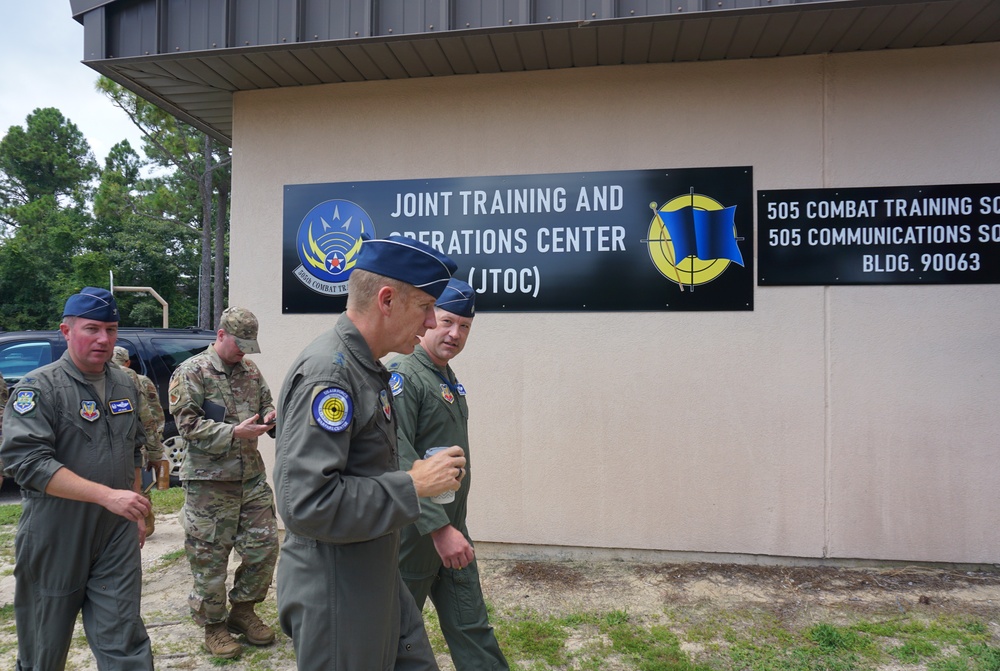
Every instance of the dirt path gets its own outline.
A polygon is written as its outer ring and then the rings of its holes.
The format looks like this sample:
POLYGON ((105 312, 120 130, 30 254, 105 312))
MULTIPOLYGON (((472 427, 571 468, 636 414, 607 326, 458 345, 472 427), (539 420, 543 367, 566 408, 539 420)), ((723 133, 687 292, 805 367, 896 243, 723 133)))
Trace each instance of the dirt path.
MULTIPOLYGON (((763 609, 784 622, 800 625, 818 621, 837 623, 852 614, 920 612, 930 617, 943 614, 976 616, 989 624, 995 642, 1000 638, 1000 573, 950 571, 913 568, 886 570, 775 567, 698 564, 649 564, 618 562, 533 562, 487 559, 480 561, 484 591, 499 614, 525 609, 543 615, 627 611, 631 616, 657 621, 667 612, 681 613, 689 622, 722 610, 763 609)), ((189 568, 182 553, 183 535, 176 514, 158 516, 156 531, 143 550, 144 581, 143 614, 153 645, 157 669, 211 669, 217 667, 202 648, 203 631, 190 620, 186 600, 190 582, 189 568)), ((290 670, 295 668, 291 641, 279 632, 276 645, 265 648, 246 647, 242 658, 225 666, 234 671, 261 669, 290 670)), ((78 625, 68 669, 96 669, 78 625)), ((17 650, 10 646, 16 640, 12 625, 0 630, 0 667, 13 668, 17 650)), ((277 629, 274 589, 259 611, 277 629)), ((0 605, 11 603, 13 592, 13 576, 0 579, 0 605)), ((442 671, 451 669, 450 658, 439 656, 442 671)))

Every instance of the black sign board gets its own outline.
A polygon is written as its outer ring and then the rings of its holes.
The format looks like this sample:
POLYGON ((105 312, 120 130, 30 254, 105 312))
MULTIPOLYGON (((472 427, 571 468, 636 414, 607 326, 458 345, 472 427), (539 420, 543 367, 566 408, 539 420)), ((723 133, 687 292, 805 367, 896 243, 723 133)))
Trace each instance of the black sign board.
POLYGON ((967 284, 1000 282, 1000 184, 933 185, 929 186, 758 191, 758 285, 909 284, 967 284))
POLYGON ((347 281, 363 236, 384 237, 395 234, 416 238, 449 255, 458 265, 456 276, 470 283, 477 291, 477 311, 753 310, 752 168, 730 167, 315 184, 286 186, 284 202, 282 295, 284 313, 342 312, 346 303, 347 281))

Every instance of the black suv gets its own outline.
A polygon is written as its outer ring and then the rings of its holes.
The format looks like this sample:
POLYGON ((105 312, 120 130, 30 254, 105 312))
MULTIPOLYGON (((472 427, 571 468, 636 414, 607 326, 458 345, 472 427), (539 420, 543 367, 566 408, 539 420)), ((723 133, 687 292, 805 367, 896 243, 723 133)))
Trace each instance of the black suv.
MULTIPOLYGON (((179 440, 173 419, 168 410, 168 385, 171 374, 180 363, 207 348, 217 338, 214 331, 202 329, 119 328, 117 344, 129 350, 132 369, 150 378, 158 390, 166 421, 164 431, 165 454, 172 462, 172 480, 176 480, 183 454, 183 442, 179 440)), ((59 358, 66 349, 66 342, 60 331, 32 331, 0 332, 0 372, 10 388, 28 372, 59 358)))

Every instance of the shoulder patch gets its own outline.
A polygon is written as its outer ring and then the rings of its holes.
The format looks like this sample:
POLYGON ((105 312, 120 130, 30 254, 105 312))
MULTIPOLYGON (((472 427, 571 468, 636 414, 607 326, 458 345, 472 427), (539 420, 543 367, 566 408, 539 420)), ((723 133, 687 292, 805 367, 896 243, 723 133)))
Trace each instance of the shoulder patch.
POLYGON ((317 387, 313 389, 312 412, 312 423, 330 432, 340 432, 349 426, 353 416, 353 403, 350 396, 345 390, 335 387, 317 387))
POLYGON ((36 408, 37 402, 37 391, 29 389, 16 390, 15 399, 11 404, 13 410, 20 415, 25 415, 36 408))
POLYGON ((404 380, 403 376, 398 372, 393 372, 390 377, 389 380, 390 389, 394 397, 403 393, 404 380))
POLYGON ((336 351, 333 357, 332 362, 333 364, 341 366, 346 366, 344 354, 340 351, 336 351))

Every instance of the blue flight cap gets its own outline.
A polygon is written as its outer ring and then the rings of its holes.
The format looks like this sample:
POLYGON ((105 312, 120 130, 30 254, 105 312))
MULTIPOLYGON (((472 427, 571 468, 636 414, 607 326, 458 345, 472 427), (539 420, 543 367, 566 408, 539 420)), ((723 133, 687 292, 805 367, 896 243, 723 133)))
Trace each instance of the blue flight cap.
POLYGON ((443 292, 436 302, 437 307, 459 316, 470 318, 475 317, 475 292, 469 284, 456 278, 451 278, 443 292))
POLYGON ((104 322, 119 322, 119 314, 116 302, 111 292, 102 288, 86 287, 77 294, 72 295, 67 299, 62 317, 74 316, 104 322))
POLYGON ((362 242, 355 268, 364 270, 407 283, 423 291, 437 299, 445 289, 452 275, 457 269, 457 265, 448 257, 429 246, 412 239, 401 236, 394 235, 383 239, 367 239, 362 242))

